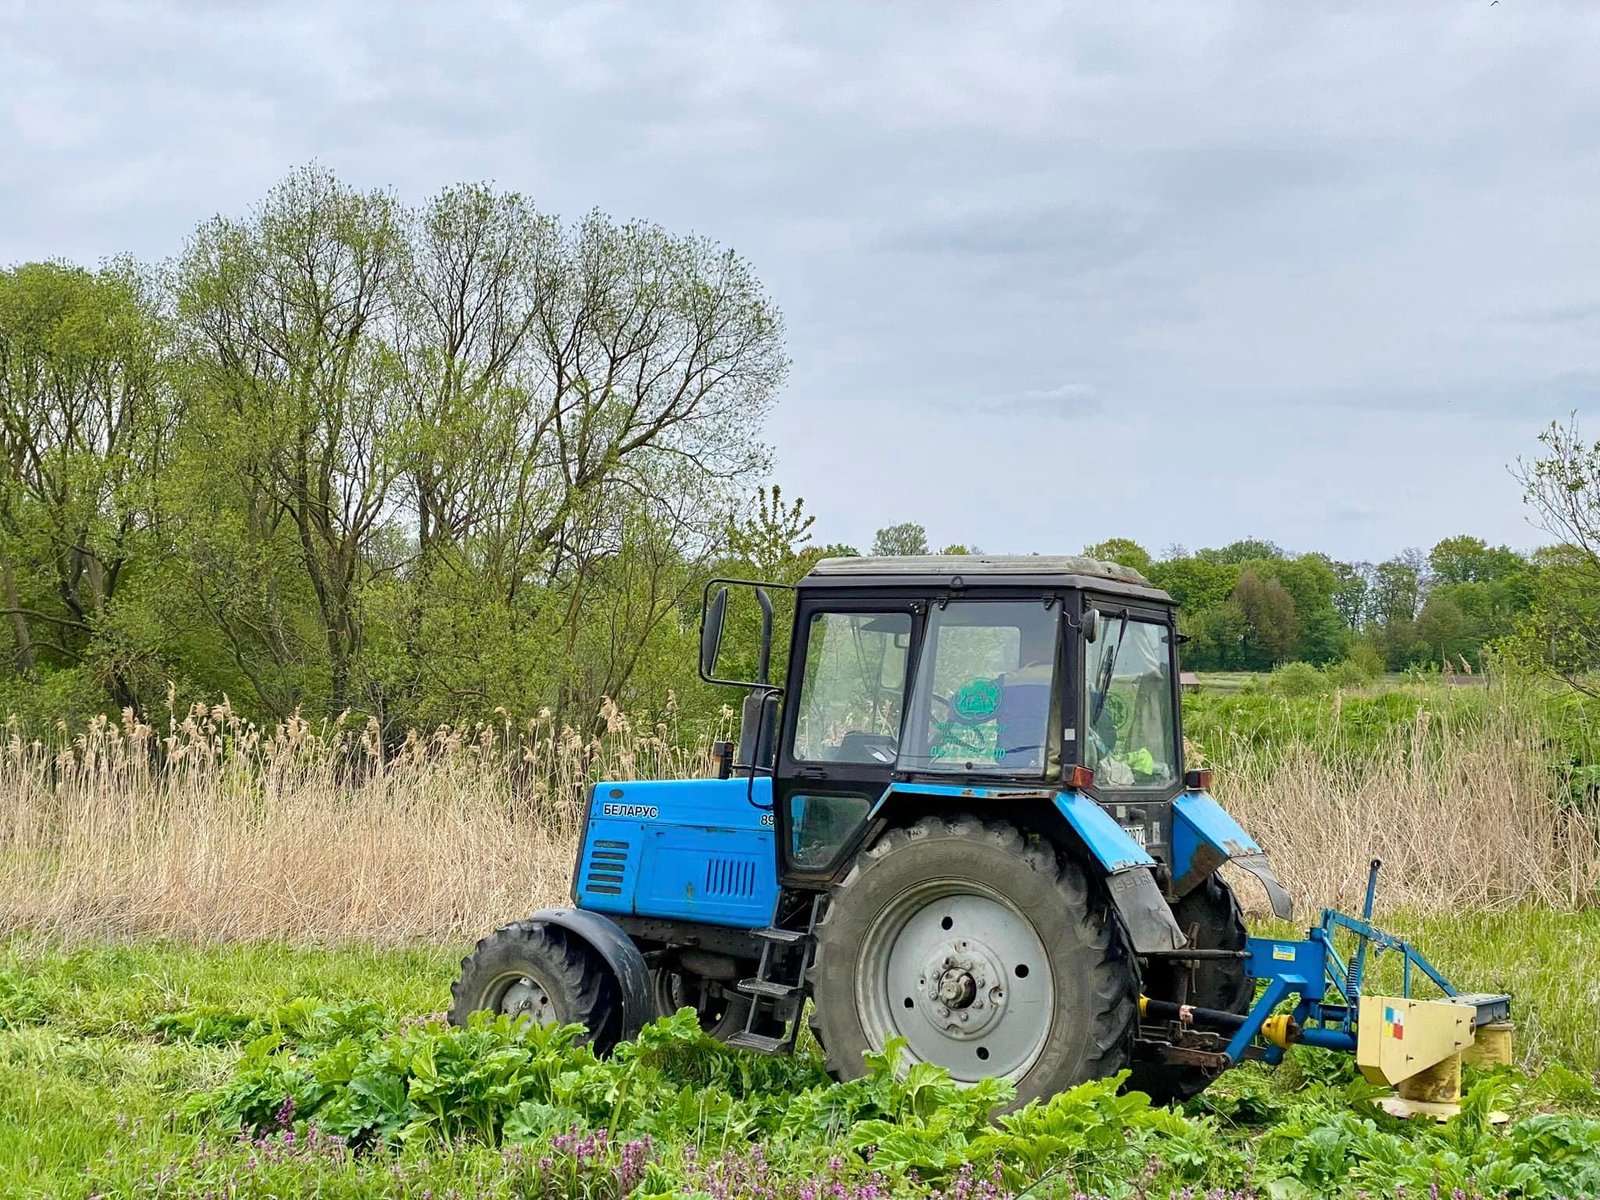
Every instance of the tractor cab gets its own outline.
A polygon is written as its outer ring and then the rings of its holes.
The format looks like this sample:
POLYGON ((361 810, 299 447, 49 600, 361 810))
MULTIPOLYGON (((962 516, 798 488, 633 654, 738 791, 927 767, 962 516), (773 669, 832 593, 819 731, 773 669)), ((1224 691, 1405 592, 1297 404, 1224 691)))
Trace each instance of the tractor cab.
MULTIPOLYGON (((790 887, 817 887, 835 881, 876 820, 892 820, 899 805, 966 807, 980 793, 1000 816, 1048 791, 1071 787, 1104 808, 1140 848, 1164 862, 1170 838, 1170 803, 1185 787, 1178 708, 1176 614, 1171 599, 1133 570, 1080 557, 917 556, 824 559, 797 586, 784 687, 752 679, 739 767, 753 776, 771 775, 780 880, 790 887)), ((718 622, 730 581, 716 581, 709 590, 710 636, 703 645, 705 675, 714 679, 718 622)))

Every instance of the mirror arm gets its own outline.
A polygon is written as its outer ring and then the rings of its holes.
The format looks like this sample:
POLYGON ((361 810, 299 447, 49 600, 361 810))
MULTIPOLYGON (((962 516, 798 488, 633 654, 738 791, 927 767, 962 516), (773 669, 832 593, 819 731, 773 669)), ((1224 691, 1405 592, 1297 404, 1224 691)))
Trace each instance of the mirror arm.
POLYGON ((769 683, 770 664, 774 619, 774 612, 772 602, 766 588, 758 586, 755 590, 762 614, 762 629, 757 678, 758 683, 764 685, 769 683))

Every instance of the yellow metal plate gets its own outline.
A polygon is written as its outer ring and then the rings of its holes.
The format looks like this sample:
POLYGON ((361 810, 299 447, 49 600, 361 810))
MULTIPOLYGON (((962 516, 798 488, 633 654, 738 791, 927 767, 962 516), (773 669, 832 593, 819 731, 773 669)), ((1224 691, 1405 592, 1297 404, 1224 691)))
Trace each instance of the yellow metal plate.
POLYGON ((1473 1011, 1464 1005, 1438 1000, 1411 1000, 1403 998, 1363 995, 1358 1007, 1357 1065, 1370 1082, 1394 1085, 1433 1066, 1473 1044, 1473 1011))

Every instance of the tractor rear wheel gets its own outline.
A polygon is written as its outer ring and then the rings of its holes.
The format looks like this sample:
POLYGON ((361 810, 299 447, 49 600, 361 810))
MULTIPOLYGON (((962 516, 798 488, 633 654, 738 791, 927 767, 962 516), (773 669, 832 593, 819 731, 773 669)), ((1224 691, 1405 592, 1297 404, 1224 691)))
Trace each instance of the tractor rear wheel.
POLYGON ((833 893, 816 933, 816 954, 810 975, 814 1000, 812 1025, 836 1079, 865 1074, 863 1055, 900 1036, 907 1044, 900 1063, 930 1062, 947 1068, 958 1084, 1003 1077, 1016 1087, 1014 1107, 1122 1069, 1129 1064, 1137 1015, 1137 974, 1117 925, 1079 865, 1042 840, 1025 838, 1014 826, 965 816, 923 819, 910 827, 891 829, 861 854, 833 893))
MULTIPOLYGON (((1191 981, 1187 964, 1153 962, 1144 972, 1144 994, 1156 999, 1178 1000, 1184 983, 1188 984, 1183 1001, 1193 1005, 1241 1014, 1249 1011, 1254 990, 1243 961, 1208 960, 1196 964, 1191 981)), ((1198 949, 1245 950, 1248 936, 1236 895, 1215 873, 1173 905, 1173 915, 1179 927, 1187 933, 1193 930, 1193 945, 1198 949)), ((1135 1062, 1125 1089, 1146 1092, 1158 1106, 1182 1102, 1200 1094, 1217 1076, 1203 1067, 1146 1061, 1135 1062)))
POLYGON ((586 1041, 600 1054, 609 1051, 619 1038, 623 1011, 616 982, 600 956, 570 931, 537 921, 521 921, 503 927, 481 940, 461 964, 461 972, 453 987, 449 1021, 462 1026, 473 1012, 488 1011, 541 1024, 578 1024, 587 1030, 586 1041))

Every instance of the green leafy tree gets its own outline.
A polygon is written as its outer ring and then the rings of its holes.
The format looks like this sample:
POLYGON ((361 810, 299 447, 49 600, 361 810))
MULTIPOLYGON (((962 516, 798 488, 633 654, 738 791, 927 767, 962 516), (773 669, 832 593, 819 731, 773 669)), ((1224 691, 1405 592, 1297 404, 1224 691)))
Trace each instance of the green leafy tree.
POLYGON ((795 570, 805 557, 815 517, 805 513, 803 499, 797 499, 791 504, 784 503, 779 485, 758 488, 752 510, 744 516, 729 516, 725 541, 730 555, 747 563, 762 577, 786 582, 799 573, 795 570))
MULTIPOLYGON (((354 704, 353 678, 365 633, 361 592, 373 575, 398 570, 398 561, 374 561, 379 532, 391 515, 405 459, 397 401, 398 364, 383 330, 395 313, 394 294, 405 252, 400 208, 386 192, 357 192, 315 167, 291 174, 246 221, 212 220, 193 237, 179 269, 179 315, 193 358, 198 403, 205 405, 205 437, 191 448, 197 472, 220 472, 235 479, 231 501, 252 513, 245 532, 255 556, 285 533, 314 602, 326 673, 326 709, 334 714, 354 704)), ((253 618, 225 600, 211 610, 229 629, 241 670, 258 678, 257 694, 280 710, 286 698, 249 663, 244 626, 253 618)), ((198 586, 231 600, 248 581, 211 578, 198 586)), ((203 512, 190 512, 186 528, 201 548, 212 539, 203 512)))
POLYGON ((418 210, 405 209, 385 193, 360 193, 318 169, 293 174, 245 221, 211 221, 193 238, 177 273, 186 375, 196 408, 173 489, 195 606, 221 634, 232 662, 264 708, 279 715, 309 702, 332 712, 356 705, 394 724, 478 714, 532 682, 561 717, 587 724, 604 694, 619 698, 667 638, 668 619, 696 589, 692 578, 725 550, 726 515, 769 462, 759 425, 786 370, 781 319, 742 260, 710 242, 592 214, 569 229, 537 213, 521 197, 475 186, 448 189, 418 210), (528 679, 532 654, 547 674, 528 679))
POLYGON ((1369 600, 1369 621, 1373 638, 1383 652, 1388 670, 1399 670, 1428 660, 1431 652, 1417 634, 1416 620, 1425 596, 1425 559, 1418 551, 1408 551, 1376 566, 1373 570, 1369 600))
POLYGON ((1365 626, 1369 613, 1371 598, 1371 581, 1374 569, 1370 563, 1349 563, 1327 560, 1336 580, 1331 602, 1350 631, 1359 631, 1365 626))
POLYGON ((1350 637, 1346 625, 1335 604, 1335 596, 1339 587, 1338 575, 1327 558, 1320 555, 1302 555, 1297 557, 1261 560, 1248 564, 1248 568, 1264 578, 1277 580, 1293 599, 1295 613, 1299 623, 1299 632, 1291 657, 1320 665, 1343 659, 1350 637))
POLYGON ((1250 669, 1265 669, 1287 660, 1295 646, 1300 633, 1300 623, 1292 596, 1277 579, 1265 577, 1253 568, 1247 567, 1241 573, 1231 599, 1245 621, 1244 647, 1250 669))
POLYGON ((1415 629, 1418 641, 1426 645, 1436 662, 1453 667, 1455 662, 1464 658, 1473 647, 1467 618, 1458 604, 1448 596, 1435 592, 1425 603, 1416 620, 1415 629))
POLYGON ((1532 602, 1513 635, 1502 642, 1503 648, 1526 664, 1559 677, 1575 689, 1590 695, 1600 695, 1600 688, 1593 683, 1593 673, 1600 668, 1600 565, 1580 547, 1565 544, 1542 548, 1532 557, 1536 570, 1532 602))
POLYGON ((1482 539, 1466 535, 1459 535, 1439 541, 1428 554, 1429 573, 1434 584, 1491 583, 1526 570, 1527 564, 1523 558, 1505 546, 1491 547, 1482 539))
POLYGON ((1250 632, 1249 622, 1238 604, 1231 597, 1220 604, 1190 613, 1180 609, 1180 629, 1191 638, 1181 652, 1184 666, 1192 670, 1237 670, 1246 668, 1250 663, 1245 641, 1250 632))
POLYGON ((1284 557, 1282 549, 1271 541, 1257 538, 1244 538, 1220 548, 1198 550, 1195 557, 1207 562, 1223 565, 1238 565, 1253 561, 1277 559, 1284 557))
POLYGON ((1196 557, 1168 558, 1154 563, 1146 573, 1155 585, 1168 592, 1184 611, 1198 613, 1218 607, 1228 599, 1238 582, 1239 568, 1235 565, 1219 563, 1196 557))
POLYGON ((1553 422, 1539 437, 1544 452, 1532 461, 1518 461, 1515 471, 1536 524, 1556 539, 1556 544, 1534 557, 1539 570, 1531 612, 1523 630, 1522 651, 1575 688, 1591 695, 1600 695, 1592 675, 1600 666, 1600 531, 1600 443, 1584 439, 1575 416, 1565 424, 1553 422))
POLYGON ((181 410, 168 381, 170 329, 152 278, 125 260, 95 273, 55 263, 28 264, 0 273, 0 569, 0 596, 13 641, 13 664, 27 676, 45 661, 57 666, 79 664, 104 678, 117 705, 138 704, 137 665, 123 652, 116 609, 138 560, 159 562, 156 484, 170 457, 172 433, 181 410))
POLYGON ((1133 569, 1145 574, 1149 573, 1153 560, 1149 552, 1133 540, 1124 538, 1113 538, 1086 547, 1084 553, 1087 557, 1116 563, 1133 569))
POLYGON ((913 522, 905 522, 879 529, 875 535, 871 552, 871 556, 924 555, 929 553, 929 545, 925 528, 913 522))

